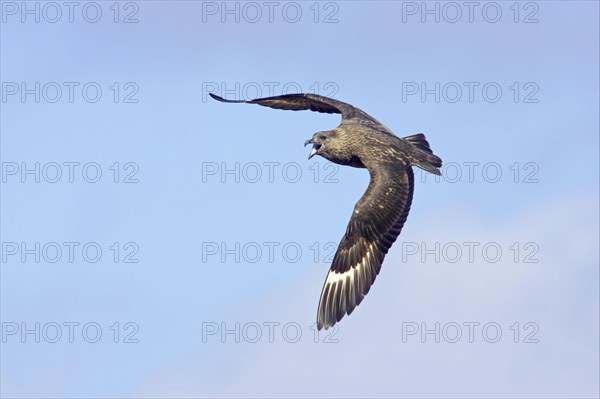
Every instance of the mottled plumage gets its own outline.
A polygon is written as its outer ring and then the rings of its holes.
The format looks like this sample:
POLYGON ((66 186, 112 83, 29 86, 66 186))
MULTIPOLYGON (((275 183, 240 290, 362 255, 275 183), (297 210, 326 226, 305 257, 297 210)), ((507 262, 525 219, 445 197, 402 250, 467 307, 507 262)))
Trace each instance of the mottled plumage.
POLYGON ((226 100, 218 96, 211 94, 214 99, 224 102, 243 102, 287 110, 310 110, 318 112, 342 114, 342 122, 336 129, 316 133, 305 143, 314 145, 308 158, 319 155, 334 163, 368 169, 371 177, 367 190, 357 203, 345 233, 338 247, 321 293, 317 317, 317 329, 331 327, 345 315, 351 313, 369 291, 379 272, 385 256, 399 235, 408 215, 412 201, 414 182, 413 165, 440 176, 441 159, 434 155, 424 135, 420 134, 399 138, 389 129, 363 111, 349 104, 326 97, 313 94, 293 94, 243 101, 226 100))

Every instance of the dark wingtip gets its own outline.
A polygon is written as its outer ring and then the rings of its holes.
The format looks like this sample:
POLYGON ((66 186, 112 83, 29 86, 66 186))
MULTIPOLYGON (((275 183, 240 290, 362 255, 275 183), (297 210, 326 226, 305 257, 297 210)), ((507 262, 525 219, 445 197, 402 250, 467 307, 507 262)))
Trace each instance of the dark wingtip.
POLYGON ((331 325, 330 324, 325 322, 326 323, 317 322, 317 330, 320 331, 324 329, 324 330, 328 330, 328 329, 333 326, 331 325))
POLYGON ((218 101, 224 101, 224 99, 223 98, 212 93, 209 93, 210 96, 214 99, 218 101))
POLYGON ((221 102, 230 103, 244 103, 248 101, 242 100, 228 100, 217 95, 212 93, 209 93, 210 96, 214 99, 221 102))

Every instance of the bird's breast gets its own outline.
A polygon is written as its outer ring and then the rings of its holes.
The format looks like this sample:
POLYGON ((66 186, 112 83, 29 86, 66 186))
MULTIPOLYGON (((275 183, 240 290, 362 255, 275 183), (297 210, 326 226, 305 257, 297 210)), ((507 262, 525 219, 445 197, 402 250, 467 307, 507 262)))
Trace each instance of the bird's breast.
POLYGON ((366 168, 366 167, 363 163, 358 156, 352 155, 351 156, 345 157, 338 157, 328 158, 328 160, 334 163, 341 165, 354 167, 359 168, 366 168))

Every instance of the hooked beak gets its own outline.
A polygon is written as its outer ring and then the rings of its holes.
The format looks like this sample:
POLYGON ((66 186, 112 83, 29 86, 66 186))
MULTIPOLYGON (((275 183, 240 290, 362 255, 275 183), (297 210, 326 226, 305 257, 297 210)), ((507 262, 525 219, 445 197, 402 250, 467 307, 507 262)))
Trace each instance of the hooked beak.
MULTIPOLYGON (((311 150, 308 157, 309 161, 317 152, 317 149, 315 144, 311 150)), ((307 140, 304 144, 304 146, 307 146, 309 144, 314 144, 314 141, 312 137, 311 139, 307 140)))

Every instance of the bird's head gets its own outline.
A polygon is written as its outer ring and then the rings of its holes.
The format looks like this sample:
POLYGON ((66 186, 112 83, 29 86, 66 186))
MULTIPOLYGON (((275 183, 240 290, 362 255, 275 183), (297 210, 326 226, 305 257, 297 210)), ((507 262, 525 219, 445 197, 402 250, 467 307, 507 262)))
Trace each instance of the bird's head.
POLYGON ((328 155, 331 148, 332 139, 334 139, 335 133, 332 131, 322 131, 314 134, 312 138, 306 141, 304 145, 312 144, 313 146, 309 154, 308 159, 311 159, 314 155, 318 155, 322 156, 327 159, 327 154, 328 155))

